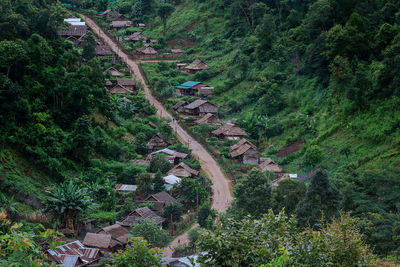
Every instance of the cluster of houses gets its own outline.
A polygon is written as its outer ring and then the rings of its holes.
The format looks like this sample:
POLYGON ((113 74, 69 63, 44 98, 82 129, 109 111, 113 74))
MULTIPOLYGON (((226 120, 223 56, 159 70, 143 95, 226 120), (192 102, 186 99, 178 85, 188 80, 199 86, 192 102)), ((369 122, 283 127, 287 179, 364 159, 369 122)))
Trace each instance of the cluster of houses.
POLYGON ((110 27, 114 29, 120 29, 130 27, 132 26, 132 21, 125 16, 125 15, 119 13, 119 12, 111 10, 107 10, 102 13, 98 14, 101 16, 104 16, 107 20, 111 22, 110 27))
POLYGON ((58 30, 58 34, 62 37, 73 42, 74 42, 75 46, 79 46, 83 41, 84 37, 87 33, 87 27, 84 21, 83 21, 79 18, 74 17, 70 17, 65 19, 64 20, 65 27, 62 28, 58 30))

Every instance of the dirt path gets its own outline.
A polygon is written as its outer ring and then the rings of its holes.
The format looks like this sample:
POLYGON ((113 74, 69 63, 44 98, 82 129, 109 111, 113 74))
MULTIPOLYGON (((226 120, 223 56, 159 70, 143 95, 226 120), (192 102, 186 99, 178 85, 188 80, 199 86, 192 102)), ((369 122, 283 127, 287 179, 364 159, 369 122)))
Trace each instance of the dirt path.
MULTIPOLYGON (((203 170, 211 179, 213 183, 212 189, 213 191, 213 199, 212 208, 219 212, 225 211, 230 205, 233 199, 230 188, 230 182, 221 170, 219 166, 207 151, 193 138, 184 131, 174 119, 170 124, 178 139, 180 141, 188 146, 191 150, 194 157, 198 159, 203 170)), ((132 60, 122 51, 118 47, 96 24, 93 20, 81 14, 82 18, 84 18, 87 24, 92 30, 97 35, 110 47, 112 51, 118 55, 126 64, 129 68, 131 72, 137 79, 143 83, 146 96, 149 101, 157 110, 157 115, 164 118, 168 118, 172 119, 172 117, 164 108, 161 103, 157 101, 148 88, 141 74, 138 66, 136 62, 132 60)), ((165 248, 164 255, 166 257, 171 257, 173 248, 180 244, 187 244, 188 240, 187 231, 173 240, 168 248, 165 248)), ((195 224, 192 228, 197 226, 195 224)))

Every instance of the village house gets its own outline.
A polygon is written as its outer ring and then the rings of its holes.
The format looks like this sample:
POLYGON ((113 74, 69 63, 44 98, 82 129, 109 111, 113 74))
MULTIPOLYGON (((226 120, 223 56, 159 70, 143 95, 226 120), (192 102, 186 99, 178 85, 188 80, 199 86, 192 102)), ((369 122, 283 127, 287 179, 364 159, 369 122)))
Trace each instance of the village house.
POLYGON ((109 234, 108 234, 87 233, 83 241, 84 246, 100 249, 101 251, 108 252, 114 252, 118 250, 119 249, 123 248, 123 244, 120 242, 112 238, 113 237, 109 234))
POLYGON ((177 63, 177 70, 184 70, 187 65, 186 63, 177 63))
POLYGON ((202 83, 194 81, 189 81, 175 87, 176 88, 176 92, 178 95, 191 96, 195 96, 204 98, 212 94, 213 88, 206 85, 202 83))
POLYGON ((129 239, 130 239, 133 237, 131 233, 127 229, 123 227, 119 224, 113 224, 113 225, 105 227, 98 231, 97 234, 106 234, 111 235, 112 239, 123 246, 127 244, 129 239))
POLYGON ((243 164, 258 164, 259 162, 260 154, 258 151, 256 146, 247 140, 243 138, 239 142, 235 144, 230 147, 230 155, 232 158, 236 158, 240 160, 243 164))
POLYGON ((145 159, 133 159, 135 160, 131 160, 131 163, 138 165, 145 166, 147 167, 150 166, 150 161, 145 159))
POLYGON ((149 161, 151 159, 153 155, 155 155, 161 153, 166 155, 170 163, 174 165, 178 164, 180 160, 185 158, 189 155, 188 154, 179 152, 166 148, 159 150, 151 153, 148 157, 149 161))
POLYGON ((213 104, 208 101, 204 100, 197 100, 185 106, 184 109, 185 113, 189 115, 196 116, 203 116, 207 114, 207 113, 216 114, 217 112, 217 107, 213 104))
POLYGON ((124 87, 125 88, 129 90, 134 91, 135 89, 135 81, 133 79, 127 78, 117 78, 117 84, 124 87))
POLYGON ((105 16, 106 16, 107 21, 108 20, 112 20, 114 18, 119 17, 117 16, 121 15, 118 11, 108 10, 106 10, 106 11, 98 15, 105 16))
POLYGON ((171 54, 173 58, 180 57, 183 53, 182 49, 171 49, 171 54))
POLYGON ((156 135, 151 138, 147 144, 147 145, 151 150, 156 149, 160 149, 164 148, 168 146, 168 143, 164 141, 164 138, 162 134, 158 133, 156 135))
POLYGON ((115 187, 116 190, 123 193, 136 192, 137 188, 137 185, 121 184, 116 184, 115 187))
POLYGON ((116 77, 120 77, 125 76, 125 74, 119 71, 115 68, 113 67, 111 67, 107 69, 104 73, 105 74, 107 74, 108 70, 110 72, 111 76, 116 77))
POLYGON ((211 132, 211 134, 221 139, 238 140, 247 136, 247 133, 238 126, 234 125, 235 124, 228 123, 217 129, 211 132))
POLYGON ((195 60, 189 65, 185 67, 185 69, 188 73, 193 74, 197 73, 203 70, 210 69, 210 67, 200 60, 195 60))
POLYGON ((288 174, 284 173, 286 174, 276 174, 277 178, 272 181, 271 182, 271 186, 273 187, 277 187, 281 181, 285 180, 286 179, 298 179, 297 174, 288 174))
POLYGON ((185 163, 181 162, 169 171, 168 172, 169 175, 174 175, 178 177, 193 177, 198 175, 199 173, 200 172, 196 170, 191 168, 187 165, 185 163))
POLYGON ((138 42, 139 41, 146 42, 147 40, 147 38, 143 33, 139 32, 134 32, 134 33, 129 36, 130 37, 125 38, 126 41, 138 42))
POLYGON ((60 36, 64 38, 73 42, 77 46, 79 46, 84 39, 84 35, 85 36, 87 32, 87 28, 86 25, 70 25, 68 29, 66 30, 59 30, 58 33, 60 36))
POLYGON ((152 39, 148 40, 149 43, 154 45, 155 43, 156 45, 157 41, 156 39, 152 39))
POLYGON ((220 126, 222 125, 222 121, 214 114, 208 113, 206 114, 195 122, 195 123, 199 125, 204 123, 212 126, 220 126))
POLYGON ((146 28, 146 25, 143 23, 139 23, 137 26, 140 28, 146 28))
POLYGON ((184 112, 184 106, 187 105, 187 102, 182 100, 180 101, 178 101, 173 107, 174 110, 181 113, 182 112, 184 112))
POLYGON ((147 219, 151 220, 158 225, 161 225, 165 220, 165 219, 159 216, 154 212, 147 207, 144 207, 136 209, 127 216, 123 221, 119 223, 121 226, 128 227, 128 228, 137 223, 138 220, 143 219, 147 219))
POLYGON ((163 177, 163 179, 165 183, 165 185, 169 185, 172 186, 181 182, 181 178, 178 177, 172 174, 168 174, 170 175, 163 177))
POLYGON ((124 21, 129 22, 131 23, 130 19, 128 19, 125 15, 121 14, 117 13, 119 14, 117 14, 112 18, 109 20, 114 21, 124 21))
POLYGON ((112 89, 110 88, 114 85, 113 84, 109 79, 105 79, 105 87, 108 89, 112 89))
POLYGON ((147 44, 142 47, 136 49, 136 54, 140 56, 140 57, 147 58, 145 57, 149 58, 154 57, 156 54, 157 56, 157 51, 149 45, 147 44))
POLYGON ((257 167, 263 171, 268 171, 276 173, 280 173, 284 170, 281 167, 270 158, 260 158, 260 162, 261 162, 259 166, 257 167))
POLYGON ((102 57, 110 55, 111 53, 110 47, 106 45, 99 45, 97 46, 96 46, 95 50, 97 58, 98 57, 102 57))
POLYGON ((54 250, 50 249, 46 251, 49 261, 54 262, 61 265, 66 267, 85 266, 89 264, 93 263, 99 260, 101 256, 100 254, 100 250, 96 248, 88 248, 84 246, 81 242, 77 240, 66 244, 61 246, 57 246, 54 250))
POLYGON ((144 202, 147 203, 154 203, 154 209, 157 211, 161 211, 163 207, 172 203, 176 203, 180 205, 181 205, 177 200, 168 193, 164 191, 165 192, 160 192, 152 195, 145 200, 144 202))
POLYGON ((132 25, 131 21, 112 21, 112 23, 110 25, 111 28, 118 29, 126 28, 132 26, 132 25))
POLYGON ((126 87, 119 84, 116 85, 110 90, 109 91, 110 94, 132 94, 133 92, 133 91, 127 88, 126 87))

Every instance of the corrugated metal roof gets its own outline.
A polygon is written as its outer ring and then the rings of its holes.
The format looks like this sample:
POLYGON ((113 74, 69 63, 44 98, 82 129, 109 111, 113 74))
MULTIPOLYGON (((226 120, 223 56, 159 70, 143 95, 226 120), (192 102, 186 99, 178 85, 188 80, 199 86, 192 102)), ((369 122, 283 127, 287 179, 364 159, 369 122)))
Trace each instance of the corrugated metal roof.
POLYGON ((171 174, 172 175, 169 175, 163 178, 166 183, 172 185, 177 184, 175 183, 180 183, 181 181, 181 179, 180 178, 176 176, 171 174))
POLYGON ((187 81, 189 82, 186 82, 176 87, 177 88, 181 89, 185 89, 190 88, 199 84, 201 83, 199 82, 191 81, 187 81))
POLYGON ((135 192, 137 189, 137 185, 132 185, 122 184, 118 184, 115 186, 116 190, 128 192, 135 192))

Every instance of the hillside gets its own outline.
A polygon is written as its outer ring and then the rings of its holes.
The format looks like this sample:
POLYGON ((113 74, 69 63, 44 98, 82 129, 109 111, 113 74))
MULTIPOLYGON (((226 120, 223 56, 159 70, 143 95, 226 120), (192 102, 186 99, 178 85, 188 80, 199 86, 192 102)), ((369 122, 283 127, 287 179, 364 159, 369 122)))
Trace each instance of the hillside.
MULTIPOLYGON (((287 171, 301 176, 318 167, 327 168, 330 179, 343 195, 342 208, 361 218, 362 226, 377 251, 384 254, 396 247, 399 197, 398 193, 400 168, 400 118, 398 81, 399 23, 399 1, 335 1, 322 0, 297 3, 269 1, 185 1, 178 5, 167 21, 166 47, 181 47, 187 55, 186 62, 201 58, 211 68, 190 77, 173 74, 173 64, 163 70, 161 76, 152 80, 156 87, 159 80, 167 78, 169 86, 175 86, 187 80, 197 80, 214 87, 215 96, 209 99, 219 107, 219 117, 225 120, 237 118, 237 123, 249 132, 251 139, 263 149, 263 156, 271 156, 287 171), (305 143, 302 149, 283 158, 277 157, 277 152, 296 142, 305 143), (376 229, 372 234, 370 226, 376 229)), ((163 28, 158 18, 150 22, 151 30, 161 33, 163 28)), ((157 72, 156 66, 143 66, 150 73, 157 72)))

